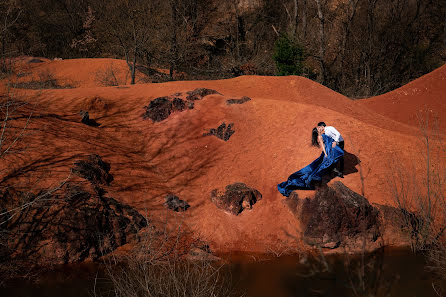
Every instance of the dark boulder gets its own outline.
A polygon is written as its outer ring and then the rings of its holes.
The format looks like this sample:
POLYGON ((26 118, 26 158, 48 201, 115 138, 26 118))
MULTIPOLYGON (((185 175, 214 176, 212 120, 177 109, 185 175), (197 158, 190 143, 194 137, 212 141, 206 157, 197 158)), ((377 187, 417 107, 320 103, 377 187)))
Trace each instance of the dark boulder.
POLYGON ((218 94, 221 95, 218 91, 210 89, 202 88, 198 88, 192 91, 188 91, 187 94, 188 94, 186 98, 188 100, 200 100, 204 97, 208 95, 214 94, 218 94))
POLYGON ((74 167, 72 168, 72 172, 77 175, 89 181, 94 185, 109 185, 113 180, 113 176, 109 173, 110 169, 110 164, 102 160, 101 156, 94 154, 88 156, 88 160, 80 160, 74 163, 74 167))
POLYGON ((106 254, 125 244, 142 228, 148 224, 145 218, 134 209, 109 197, 103 197, 94 190, 92 185, 66 184, 56 192, 44 191, 37 194, 22 193, 10 190, 2 195, 7 197, 7 204, 4 200, 0 200, 0 209, 9 210, 9 218, 2 217, 5 223, 0 226, 0 233, 9 235, 2 239, 2 244, 0 262, 13 264, 16 260, 22 263, 28 261, 33 265, 48 265, 74 263, 97 259, 106 254), (15 208, 22 206, 20 213, 14 213, 15 208))
POLYGON ((367 242, 374 242, 380 234, 379 228, 380 224, 379 217, 379 211, 369 203, 367 199, 350 189, 340 182, 335 182, 332 187, 328 186, 324 186, 317 189, 314 197, 302 199, 294 192, 286 199, 286 203, 292 212, 299 221, 303 232, 303 238, 309 245, 316 245, 327 248, 334 248, 354 242, 357 239, 366 237, 367 242))
POLYGON ((90 119, 88 111, 82 111, 82 109, 79 113, 81 116, 82 117, 81 122, 86 125, 94 127, 98 127, 101 125, 94 120, 95 119, 90 119))
POLYGON ((170 96, 166 96, 157 98, 151 101, 148 106, 144 106, 145 110, 143 117, 145 119, 150 118, 155 122, 159 122, 164 120, 168 118, 172 113, 177 112, 181 112, 187 109, 194 109, 194 100, 199 100, 208 95, 213 94, 221 94, 214 90, 202 88, 199 88, 192 91, 188 91, 185 96, 183 93, 176 93, 170 96))
POLYGON ((172 194, 168 194, 165 198, 165 202, 164 204, 167 208, 172 210, 178 212, 186 211, 190 206, 186 201, 179 199, 180 198, 172 194))
POLYGON ((249 187, 243 183, 235 183, 229 185, 225 187, 225 193, 221 192, 215 189, 211 192, 211 200, 217 207, 226 211, 234 215, 238 215, 240 213, 245 209, 252 209, 252 206, 258 201, 262 199, 262 194, 257 190, 249 187))
POLYGON ((227 105, 236 104, 242 104, 251 100, 252 99, 246 96, 244 96, 240 99, 230 99, 226 100, 227 105))
POLYGON ((186 104, 185 101, 180 98, 175 97, 172 101, 172 111, 182 111, 186 108, 186 104))
POLYGON ((33 58, 29 60, 28 63, 43 63, 44 61, 40 59, 36 58, 33 58))
POLYGON ((171 113, 173 108, 173 104, 169 97, 160 97, 151 101, 148 106, 145 106, 146 111, 143 116, 144 119, 149 118, 153 120, 155 122, 159 122, 168 118, 171 113))
POLYGON ((235 131, 233 130, 232 129, 232 128, 234 124, 232 123, 226 126, 225 122, 221 123, 218 128, 214 129, 215 128, 210 129, 208 133, 204 133, 203 136, 208 136, 213 135, 220 139, 225 140, 223 141, 228 141, 229 139, 235 131))

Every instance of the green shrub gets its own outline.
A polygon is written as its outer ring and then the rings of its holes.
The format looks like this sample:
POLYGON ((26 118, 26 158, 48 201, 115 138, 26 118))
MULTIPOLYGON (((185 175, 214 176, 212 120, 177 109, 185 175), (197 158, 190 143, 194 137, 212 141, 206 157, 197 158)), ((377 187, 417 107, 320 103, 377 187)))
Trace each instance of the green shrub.
POLYGON ((279 37, 275 43, 273 54, 273 59, 275 60, 279 73, 278 75, 284 76, 285 75, 302 75, 304 68, 303 64, 304 58, 304 51, 302 46, 292 39, 287 35, 283 35, 279 37))

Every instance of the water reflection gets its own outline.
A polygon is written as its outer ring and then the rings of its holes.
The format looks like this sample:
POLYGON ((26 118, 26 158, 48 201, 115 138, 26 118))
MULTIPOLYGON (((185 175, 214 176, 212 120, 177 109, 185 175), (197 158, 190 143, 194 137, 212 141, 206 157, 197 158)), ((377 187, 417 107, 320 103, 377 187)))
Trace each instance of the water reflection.
MULTIPOLYGON (((309 257, 304 258, 296 255, 272 258, 267 256, 252 256, 232 254, 225 257, 232 262, 223 267, 223 272, 230 274, 238 292, 234 292, 235 296, 243 292, 244 296, 261 297, 269 297, 294 296, 298 297, 333 296, 413 296, 436 296, 431 288, 432 276, 425 271, 423 257, 412 254, 409 250, 392 249, 379 253, 369 254, 364 257, 358 256, 345 256, 334 255, 321 258, 319 253, 315 253, 309 257)), ((95 285, 94 278, 98 276, 96 291, 105 296, 112 296, 110 283, 102 276, 100 265, 80 265, 79 266, 60 269, 43 275, 38 283, 25 283, 21 281, 12 282, 5 288, 0 288, 0 296, 5 297, 72 297, 93 296, 95 285)))

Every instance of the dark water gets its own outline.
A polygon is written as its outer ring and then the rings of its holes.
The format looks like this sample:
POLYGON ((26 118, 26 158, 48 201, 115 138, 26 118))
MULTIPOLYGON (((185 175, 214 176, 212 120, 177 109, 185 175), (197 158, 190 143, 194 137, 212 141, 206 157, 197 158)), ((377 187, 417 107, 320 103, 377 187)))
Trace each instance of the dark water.
MULTIPOLYGON (((394 249, 367 255, 362 263, 360 256, 328 256, 324 258, 318 253, 305 258, 296 255, 271 258, 264 256, 231 255, 231 264, 224 266, 222 271, 230 275, 237 291, 243 292, 244 296, 261 297, 269 297, 294 296, 298 297, 333 296, 355 296, 355 292, 360 296, 386 296, 417 297, 423 297, 436 296, 432 289, 432 276, 425 270, 423 257, 413 255, 409 250, 398 250, 394 249), (359 276, 364 277, 365 281, 361 282, 359 276)), ((7 287, 0 288, 0 297, 86 297, 94 296, 94 291, 101 293, 111 293, 110 283, 105 280, 99 266, 95 265, 83 265, 75 267, 67 268, 42 275, 38 283, 29 283, 22 281, 10 282, 7 287), (95 276, 97 278, 95 289, 95 276)))
POLYGON ((326 256, 324 260, 319 253, 307 259, 304 264, 302 258, 297 256, 284 256, 268 261, 259 261, 248 263, 241 262, 232 265, 232 273, 233 279, 240 279, 238 287, 243 288, 248 296, 258 297, 283 296, 297 296, 301 297, 312 296, 379 296, 423 297, 436 296, 432 288, 433 276, 426 271, 424 259, 421 255, 416 256, 408 250, 397 250, 393 249, 366 255, 363 263, 360 256, 326 256), (363 283, 358 279, 363 276, 363 283))

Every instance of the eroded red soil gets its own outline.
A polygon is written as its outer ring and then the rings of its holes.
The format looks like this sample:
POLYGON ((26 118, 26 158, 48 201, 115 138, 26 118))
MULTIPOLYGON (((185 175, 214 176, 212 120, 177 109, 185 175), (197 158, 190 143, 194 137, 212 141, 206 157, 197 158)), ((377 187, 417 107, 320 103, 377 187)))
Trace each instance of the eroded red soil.
MULTIPOLYGON (((360 194, 363 190, 370 203, 393 204, 387 176, 394 165, 414 164, 416 173, 424 170, 419 153, 421 146, 413 115, 426 104, 442 120, 446 114, 446 65, 396 91, 374 98, 354 101, 306 78, 246 76, 218 81, 182 81, 157 84, 141 84, 116 87, 99 87, 93 73, 109 65, 110 59, 81 60, 49 61, 31 65, 25 72, 50 71, 60 82, 71 82, 77 89, 17 90, 17 97, 30 103, 29 108, 34 110, 33 117, 22 142, 28 144, 25 151, 8 157, 3 163, 9 175, 4 182, 12 182, 15 178, 14 169, 20 169, 20 180, 23 186, 36 182, 40 185, 53 185, 70 176, 70 169, 75 161, 92 153, 98 154, 109 163, 114 180, 108 189, 108 195, 133 206, 150 217, 162 220, 167 216, 172 225, 180 221, 198 237, 208 242, 213 250, 222 252, 235 251, 266 252, 297 246, 299 231, 296 220, 283 203, 284 198, 277 190, 276 184, 287 179, 290 174, 308 164, 321 153, 318 149, 310 146, 310 131, 320 120, 336 127, 345 137, 347 156, 344 184, 360 194), (209 95, 196 102, 194 109, 173 113, 168 119, 156 123, 142 118, 143 108, 154 98, 190 91, 196 88, 208 88, 216 90, 223 95, 209 95), (210 200, 210 192, 235 182, 242 182, 260 191, 264 197, 252 209, 235 216, 226 213, 216 207, 210 200), (192 205, 186 212, 178 214, 164 209, 164 196, 172 192, 192 205), (225 142, 213 136, 202 135, 223 123, 233 123, 234 134, 225 142), (98 129, 80 123, 79 110, 88 110, 90 117, 102 125, 98 129), (243 104, 227 105, 225 100, 247 96, 253 99, 243 104), (361 161, 360 166, 356 161, 357 156, 361 161)), ((125 75, 125 62, 115 60, 121 69, 118 75, 125 75)), ((310 196, 313 191, 298 191, 301 196, 310 196)), ((445 123, 440 123, 441 133, 445 131, 445 123)))

